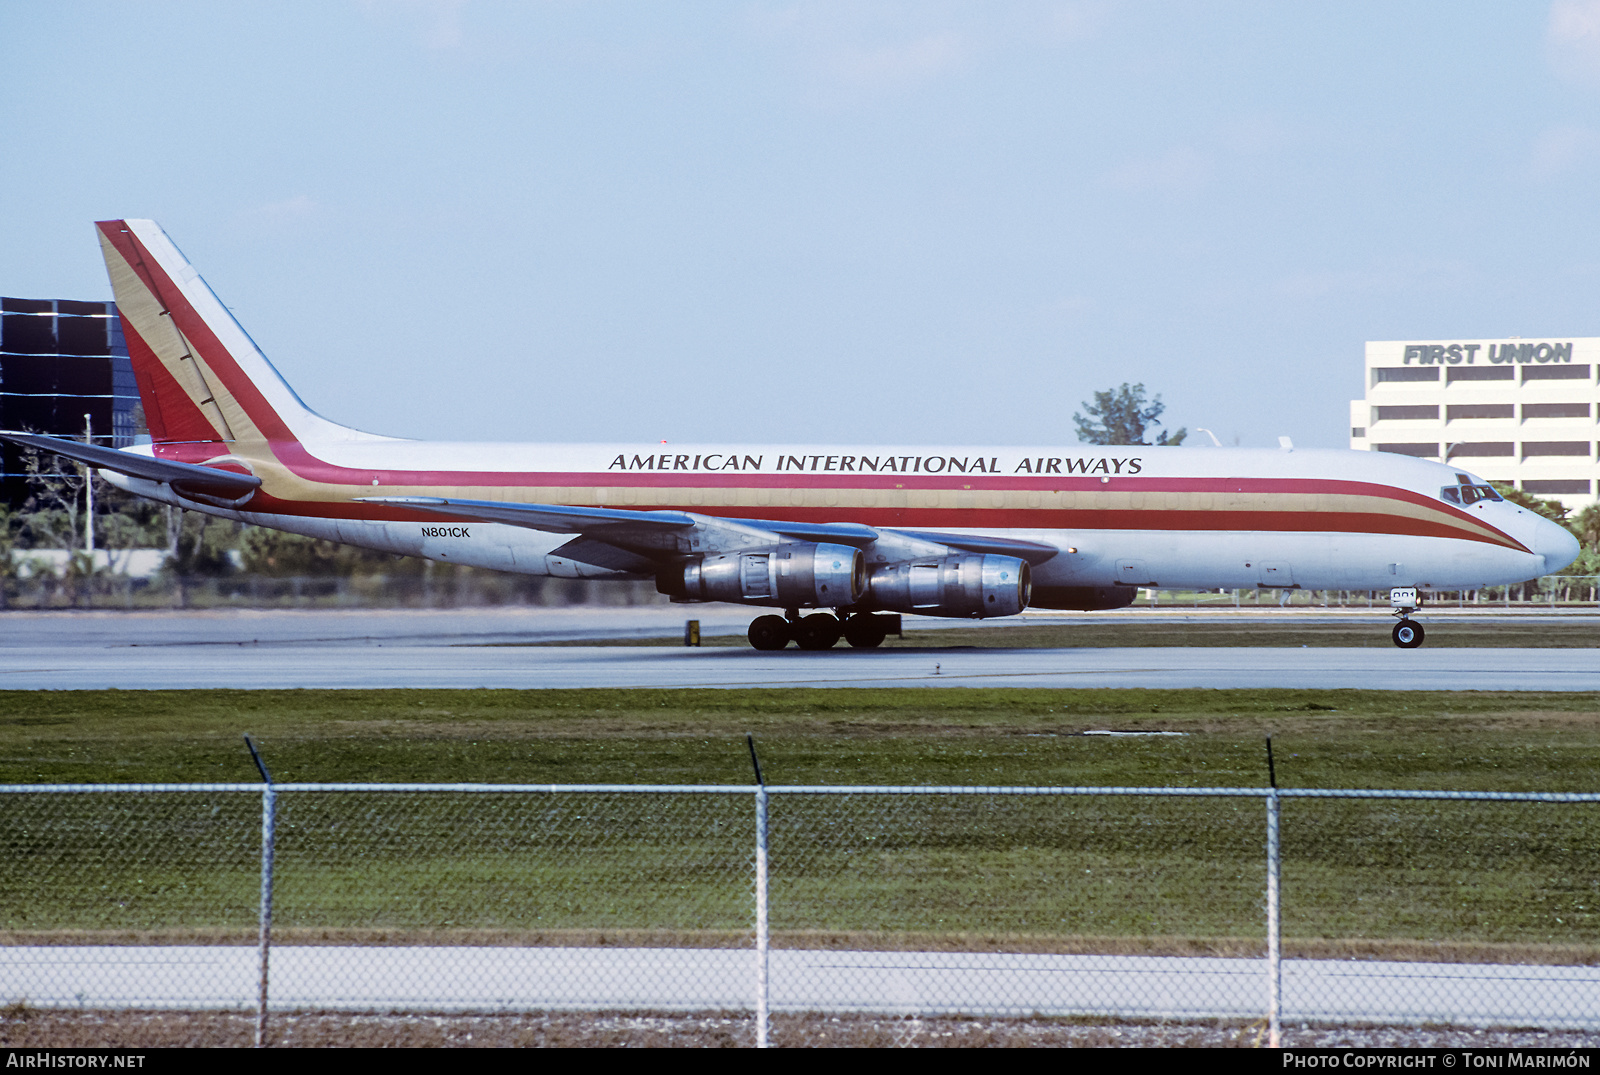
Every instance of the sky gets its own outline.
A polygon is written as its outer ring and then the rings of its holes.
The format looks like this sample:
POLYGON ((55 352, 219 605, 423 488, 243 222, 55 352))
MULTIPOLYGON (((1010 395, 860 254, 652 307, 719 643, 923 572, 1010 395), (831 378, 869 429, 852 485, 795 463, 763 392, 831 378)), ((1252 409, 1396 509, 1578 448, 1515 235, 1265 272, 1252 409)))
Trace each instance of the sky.
POLYGON ((110 298, 91 221, 119 217, 156 218, 309 405, 342 424, 404 437, 482 440, 1072 445, 1074 412, 1096 391, 1131 381, 1164 398, 1169 426, 1208 427, 1227 445, 1345 447, 1367 340, 1600 336, 1600 0, 1545 3, 1017 2, 640 2, 389 0, 158 3, 9 0, 0 5, 0 293, 35 298, 110 298))

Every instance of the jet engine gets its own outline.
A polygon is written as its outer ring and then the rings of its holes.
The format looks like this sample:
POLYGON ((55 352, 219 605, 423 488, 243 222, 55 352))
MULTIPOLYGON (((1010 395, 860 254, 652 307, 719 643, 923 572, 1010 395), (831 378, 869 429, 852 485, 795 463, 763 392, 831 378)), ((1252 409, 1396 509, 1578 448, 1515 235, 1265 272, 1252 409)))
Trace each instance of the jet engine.
POLYGON ((959 554, 938 558, 923 558, 873 566, 868 580, 869 605, 888 610, 934 616, 982 618, 1015 615, 1028 606, 1031 586, 1030 566, 1019 558, 988 554, 959 554))
POLYGON ((807 607, 842 607, 858 603, 867 591, 864 553, 854 547, 828 543, 793 543, 726 553, 704 555, 662 572, 657 579, 657 590, 681 601, 718 601, 790 608, 807 607))

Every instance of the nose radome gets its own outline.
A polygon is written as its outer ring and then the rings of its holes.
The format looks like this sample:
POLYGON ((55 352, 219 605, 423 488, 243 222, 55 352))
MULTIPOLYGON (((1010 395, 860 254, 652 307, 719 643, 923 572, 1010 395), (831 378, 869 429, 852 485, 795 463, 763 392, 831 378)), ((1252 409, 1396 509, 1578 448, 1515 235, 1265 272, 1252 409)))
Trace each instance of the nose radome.
POLYGON ((1558 572, 1573 562, 1581 551, 1580 543, 1568 530, 1556 523, 1542 518, 1537 521, 1532 549, 1537 555, 1541 555, 1545 562, 1544 574, 1558 572))

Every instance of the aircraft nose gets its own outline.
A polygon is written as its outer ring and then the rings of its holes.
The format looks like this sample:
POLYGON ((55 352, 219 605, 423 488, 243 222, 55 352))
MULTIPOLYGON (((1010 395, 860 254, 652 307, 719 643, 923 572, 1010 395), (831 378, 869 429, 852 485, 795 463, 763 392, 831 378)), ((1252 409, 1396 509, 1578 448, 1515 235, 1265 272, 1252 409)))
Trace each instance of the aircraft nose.
POLYGON ((1537 522, 1531 547, 1534 553, 1543 557, 1545 563, 1544 574, 1551 574, 1562 570, 1577 558, 1581 550, 1580 542, 1567 530, 1555 522, 1540 518, 1537 522))

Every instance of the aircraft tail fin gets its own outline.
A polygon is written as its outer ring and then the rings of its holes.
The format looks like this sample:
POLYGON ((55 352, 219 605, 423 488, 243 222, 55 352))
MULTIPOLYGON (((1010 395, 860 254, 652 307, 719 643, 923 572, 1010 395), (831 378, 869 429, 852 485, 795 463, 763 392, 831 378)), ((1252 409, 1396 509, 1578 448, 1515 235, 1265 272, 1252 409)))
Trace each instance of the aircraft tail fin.
POLYGON ((235 446, 291 441, 338 441, 387 439, 341 426, 320 417, 303 403, 154 220, 112 220, 96 223, 151 437, 156 444, 200 443, 235 446))

